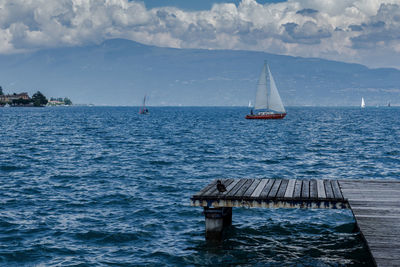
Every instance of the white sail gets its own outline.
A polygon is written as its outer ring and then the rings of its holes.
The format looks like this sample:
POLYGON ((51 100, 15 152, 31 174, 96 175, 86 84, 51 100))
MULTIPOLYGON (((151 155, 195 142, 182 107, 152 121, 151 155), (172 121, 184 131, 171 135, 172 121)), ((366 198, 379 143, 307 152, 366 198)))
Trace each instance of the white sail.
POLYGON ((276 86, 275 82, 268 66, 268 71, 270 83, 270 90, 269 103, 268 108, 274 111, 278 112, 285 113, 285 109, 282 102, 276 86))
POLYGON ((268 107, 267 87, 266 72, 266 67, 265 63, 259 79, 256 95, 255 104, 254 108, 257 109, 267 109, 268 107))
POLYGON ((361 108, 364 108, 365 106, 365 102, 363 97, 362 96, 361 104, 361 108))
POLYGON ((266 63, 265 63, 259 79, 255 103, 255 109, 266 109, 271 110, 282 113, 285 113, 285 109, 282 102, 275 83, 269 68, 266 63), (269 79, 267 79, 267 74, 268 76, 269 79))

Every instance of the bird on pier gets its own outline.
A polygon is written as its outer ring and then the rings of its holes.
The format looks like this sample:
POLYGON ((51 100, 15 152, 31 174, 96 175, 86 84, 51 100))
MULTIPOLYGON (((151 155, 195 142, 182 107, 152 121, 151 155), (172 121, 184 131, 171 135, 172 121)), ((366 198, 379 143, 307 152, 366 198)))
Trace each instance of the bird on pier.
POLYGON ((223 192, 227 191, 225 185, 220 182, 222 181, 218 180, 217 179, 217 183, 216 187, 217 185, 217 189, 219 192, 223 192))

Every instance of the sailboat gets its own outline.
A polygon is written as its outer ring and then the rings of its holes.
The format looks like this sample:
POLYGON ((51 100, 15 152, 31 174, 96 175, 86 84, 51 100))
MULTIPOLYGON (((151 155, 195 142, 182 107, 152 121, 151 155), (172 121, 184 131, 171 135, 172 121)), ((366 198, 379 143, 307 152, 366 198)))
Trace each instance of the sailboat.
POLYGON ((269 68, 268 64, 265 62, 259 79, 258 84, 255 102, 254 109, 258 111, 255 115, 253 112, 253 109, 251 109, 251 113, 244 118, 249 119, 281 119, 286 116, 286 112, 277 89, 275 82, 269 68))
POLYGON ((365 102, 363 97, 362 96, 361 103, 361 108, 365 108, 365 102))
POLYGON ((149 110, 147 109, 145 105, 146 99, 146 95, 145 95, 143 100, 143 104, 141 109, 139 110, 139 114, 145 114, 143 115, 149 114, 149 110))

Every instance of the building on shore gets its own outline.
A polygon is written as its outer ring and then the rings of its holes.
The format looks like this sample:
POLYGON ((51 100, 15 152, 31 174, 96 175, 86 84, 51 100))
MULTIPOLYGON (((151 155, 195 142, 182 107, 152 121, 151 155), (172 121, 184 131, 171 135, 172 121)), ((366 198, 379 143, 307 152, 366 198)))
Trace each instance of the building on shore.
POLYGON ((21 99, 25 100, 29 100, 30 98, 28 94, 29 93, 24 92, 23 93, 15 94, 17 93, 12 94, 2 95, 0 95, 0 103, 11 103, 14 101, 12 100, 17 100, 21 99))

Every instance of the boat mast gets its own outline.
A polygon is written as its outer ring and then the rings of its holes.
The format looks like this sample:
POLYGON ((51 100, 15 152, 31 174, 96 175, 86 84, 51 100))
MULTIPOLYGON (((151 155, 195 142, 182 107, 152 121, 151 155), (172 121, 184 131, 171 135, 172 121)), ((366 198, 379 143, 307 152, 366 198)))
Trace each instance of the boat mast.
MULTIPOLYGON (((267 110, 271 109, 270 108, 270 98, 268 93, 268 89, 269 91, 271 87, 270 86, 270 77, 271 76, 267 75, 267 71, 265 71, 266 81, 266 89, 267 105, 267 110)), ((268 70, 268 75, 269 73, 269 67, 267 62, 265 59, 264 64, 264 69, 267 70, 268 70)))
POLYGON ((142 109, 144 112, 145 108, 145 104, 146 96, 145 94, 143 101, 142 109))

